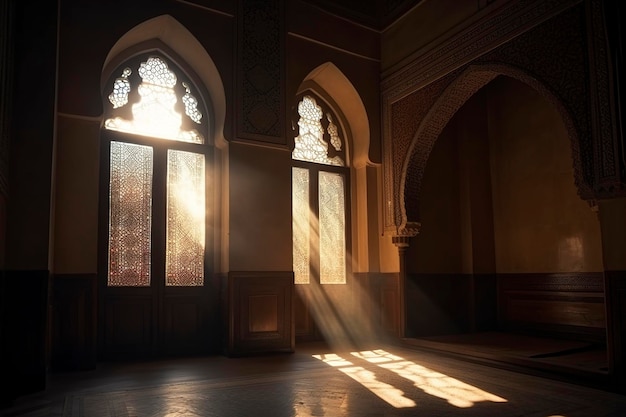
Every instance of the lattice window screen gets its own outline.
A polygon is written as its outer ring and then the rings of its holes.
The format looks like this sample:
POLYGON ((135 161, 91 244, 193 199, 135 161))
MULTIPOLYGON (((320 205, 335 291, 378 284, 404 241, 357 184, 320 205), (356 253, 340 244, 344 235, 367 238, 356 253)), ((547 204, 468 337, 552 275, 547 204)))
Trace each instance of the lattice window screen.
POLYGON ((108 280, 108 286, 150 286, 151 242, 152 196, 153 152, 152 147, 111 141, 110 165, 109 263, 108 280))
POLYGON ((173 150, 168 150, 167 205, 166 286, 200 286, 204 284, 205 222, 205 158, 202 154, 173 150))
POLYGON ((308 284, 310 281, 310 218, 311 216, 309 202, 309 170, 302 168, 294 167, 292 170, 292 205, 293 239, 293 265, 296 284, 308 284))
POLYGON ((344 178, 342 174, 322 171, 319 174, 319 230, 320 240, 319 244, 320 254, 320 284, 346 284, 346 252, 345 229, 345 209, 344 178))

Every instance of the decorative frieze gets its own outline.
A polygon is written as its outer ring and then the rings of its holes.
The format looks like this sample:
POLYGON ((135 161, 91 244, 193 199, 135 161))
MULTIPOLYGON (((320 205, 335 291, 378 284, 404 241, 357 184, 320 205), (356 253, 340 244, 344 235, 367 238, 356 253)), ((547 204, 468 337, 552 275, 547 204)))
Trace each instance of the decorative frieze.
POLYGON ((416 57, 413 61, 383 80, 383 131, 385 206, 384 227, 392 235, 398 226, 408 221, 419 221, 419 199, 422 177, 432 148, 440 133, 459 108, 477 91, 498 75, 504 75, 520 80, 536 90, 556 107, 561 116, 571 142, 574 178, 580 197, 588 200, 621 192, 619 163, 616 159, 616 136, 613 130, 615 116, 610 106, 610 81, 607 77, 609 61, 606 50, 606 40, 600 0, 583 3, 575 1, 532 1, 528 0, 503 6, 457 36, 416 57))
POLYGON ((552 0, 548 1, 530 0, 510 2, 467 29, 458 33, 436 47, 426 52, 417 51, 415 58, 406 65, 385 77, 382 83, 383 94, 394 101, 429 84, 438 78, 470 62, 489 51, 494 49, 530 29, 538 25, 575 4, 581 0, 552 0))

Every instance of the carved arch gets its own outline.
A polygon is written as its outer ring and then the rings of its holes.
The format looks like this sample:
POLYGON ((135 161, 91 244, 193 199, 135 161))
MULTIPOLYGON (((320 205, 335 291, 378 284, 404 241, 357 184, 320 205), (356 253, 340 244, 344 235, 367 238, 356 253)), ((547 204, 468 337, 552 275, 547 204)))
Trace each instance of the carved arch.
POLYGON ((560 115, 570 139, 575 184, 579 195, 582 199, 589 200, 593 199, 591 188, 584 180, 580 151, 579 135, 570 113, 559 98, 542 83, 523 70, 513 66, 501 64, 475 64, 467 67, 443 92, 422 120, 411 142, 401 170, 400 185, 398 200, 401 210, 400 229, 404 228, 406 224, 420 221, 419 204, 419 199, 424 171, 434 144, 445 127, 457 111, 480 89, 499 75, 504 75, 521 81, 537 91, 546 99, 555 106, 560 115))

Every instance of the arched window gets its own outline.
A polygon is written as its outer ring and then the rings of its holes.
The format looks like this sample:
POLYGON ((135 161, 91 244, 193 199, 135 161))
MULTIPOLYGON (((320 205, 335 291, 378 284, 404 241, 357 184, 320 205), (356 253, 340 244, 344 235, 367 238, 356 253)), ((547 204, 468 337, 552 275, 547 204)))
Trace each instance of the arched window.
POLYGON ((348 227, 349 223, 348 209, 349 205, 348 191, 349 181, 348 154, 346 147, 346 141, 337 117, 323 100, 311 93, 305 93, 299 100, 296 117, 297 131, 292 157, 293 162, 292 177, 293 265, 296 284, 309 284, 313 280, 322 284, 345 284, 347 272, 348 227))
POLYGON ((203 286, 207 270, 206 251, 208 241, 206 220, 208 203, 207 162, 211 148, 207 142, 209 127, 207 108, 190 77, 168 58, 158 53, 146 53, 128 60, 116 70, 106 87, 110 93, 105 103, 104 142, 108 156, 108 200, 107 287, 137 287, 150 286, 154 280, 165 286, 177 287, 203 286))

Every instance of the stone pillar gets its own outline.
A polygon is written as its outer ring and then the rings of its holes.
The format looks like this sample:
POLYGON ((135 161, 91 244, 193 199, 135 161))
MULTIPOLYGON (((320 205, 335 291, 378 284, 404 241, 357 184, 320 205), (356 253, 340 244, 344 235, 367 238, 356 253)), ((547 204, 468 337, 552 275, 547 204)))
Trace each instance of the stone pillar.
POLYGON ((415 222, 407 222, 404 227, 398 229, 398 230, 392 237, 393 244, 398 248, 399 258, 398 299, 399 297, 399 337, 403 338, 406 334, 406 318, 407 314, 406 307, 406 269, 405 256, 406 250, 409 246, 411 238, 417 235, 421 226, 421 223, 415 222))

